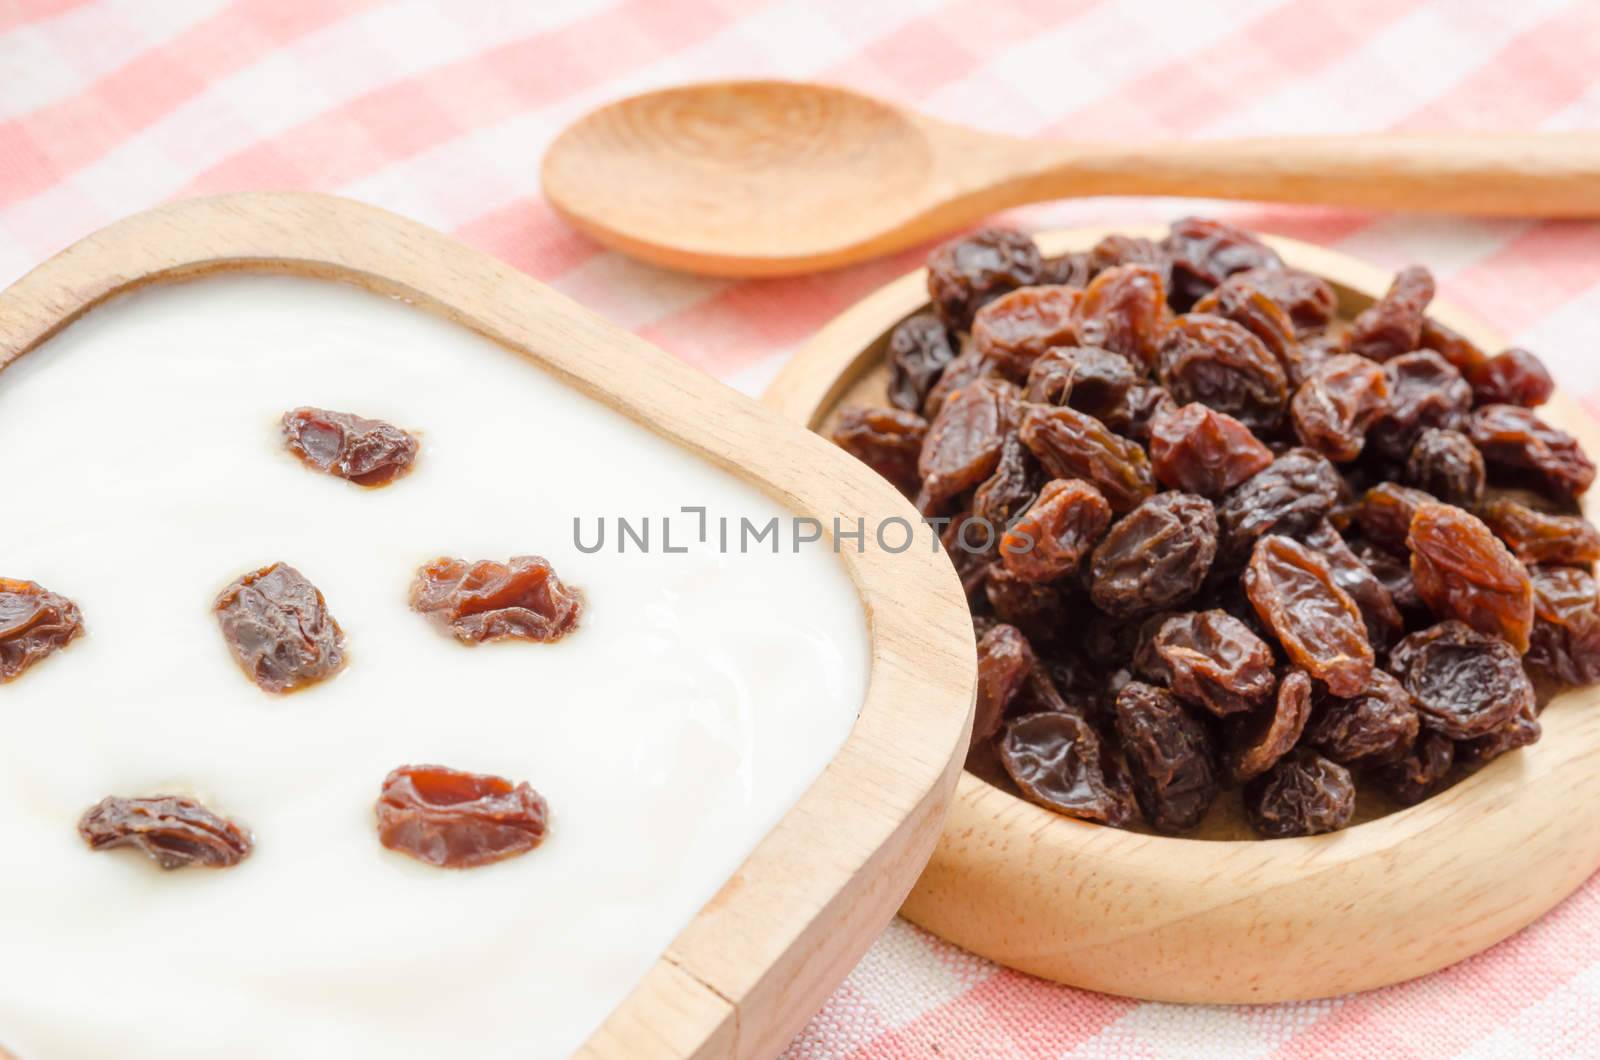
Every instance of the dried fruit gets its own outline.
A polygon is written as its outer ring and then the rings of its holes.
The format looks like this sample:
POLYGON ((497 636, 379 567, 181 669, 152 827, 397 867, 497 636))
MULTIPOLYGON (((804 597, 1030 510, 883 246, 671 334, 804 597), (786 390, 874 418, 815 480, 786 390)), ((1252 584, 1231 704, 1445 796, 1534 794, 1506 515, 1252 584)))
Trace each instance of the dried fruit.
POLYGON ((1406 755, 1395 761, 1377 768, 1368 775, 1391 798, 1403 805, 1415 805, 1444 788, 1454 761, 1455 742, 1440 733, 1425 729, 1421 731, 1416 742, 1406 755))
POLYGON ((917 507, 927 514, 962 492, 975 487, 991 475, 998 464, 1006 434, 1014 427, 1018 394, 1014 385, 997 379, 980 379, 952 393, 929 426, 918 461, 918 474, 924 480, 917 507))
POLYGON ((1079 306, 1078 341, 1083 345, 1103 348, 1123 355, 1146 371, 1152 366, 1165 335, 1170 315, 1166 305, 1166 290, 1162 275, 1154 269, 1139 265, 1123 265, 1104 270, 1090 283, 1079 306))
POLYGON ((1348 347, 1351 352, 1380 362, 1419 349, 1425 312, 1435 294, 1435 284, 1430 270, 1420 266, 1412 266, 1398 272, 1384 297, 1359 315, 1352 324, 1348 337, 1348 347))
POLYGON ((1209 738, 1204 727, 1187 713, 1170 692, 1135 680, 1124 686, 1116 697, 1116 734, 1126 756, 1134 793, 1147 824, 1160 833, 1182 833, 1198 826, 1219 792, 1209 738))
POLYGON ((508 638, 552 643, 576 629, 582 614, 581 595, 563 584, 547 560, 537 556, 519 556, 506 563, 439 558, 420 569, 409 594, 411 608, 447 626, 456 639, 468 644, 508 638))
POLYGON ((228 868, 247 858, 254 846, 250 834, 234 822, 217 815, 193 799, 177 796, 157 796, 145 798, 108 797, 87 811, 80 820, 77 829, 90 848, 97 851, 126 847, 138 849, 167 871, 187 867, 228 868))
POLYGON ((1338 502, 1343 483, 1338 471, 1328 460, 1311 449, 1296 448, 1283 453, 1272 464, 1224 495, 1217 505, 1216 513, 1220 533, 1219 564, 1226 569, 1235 569, 1248 559, 1258 538, 1271 533, 1295 535, 1305 532, 1323 520, 1338 502))
POLYGON ((1149 450, 1155 477, 1166 486, 1209 497, 1218 496, 1269 466, 1273 460, 1272 452, 1239 420, 1199 403, 1190 404, 1158 414, 1151 423, 1149 450))
POLYGON ((1543 732, 1533 708, 1529 705, 1497 729, 1483 736, 1456 742, 1455 760, 1465 766, 1474 767, 1483 765, 1508 752, 1538 742, 1543 732))
POLYGON ((1222 610, 1183 613, 1164 620, 1151 644, 1165 671, 1168 688, 1186 702, 1203 708, 1220 717, 1241 713, 1270 699, 1276 685, 1271 648, 1242 622, 1222 610))
POLYGON ((986 589, 989 569, 998 556, 999 533, 995 524, 969 513, 962 513, 948 521, 940 531, 940 545, 950 559, 961 581, 970 605, 976 607, 987 600, 986 589))
POLYGON ((1481 405, 1505 404, 1536 408, 1548 401, 1554 391, 1554 382, 1543 362, 1531 352, 1518 348, 1510 348, 1463 371, 1472 386, 1476 402, 1481 405))
POLYGON ((1466 377, 1470 379, 1473 371, 1487 359, 1487 355, 1472 342, 1449 327, 1430 318, 1423 321, 1420 338, 1420 348, 1436 351, 1466 377))
POLYGON ((1467 436, 1455 430, 1428 428, 1421 433, 1413 444, 1405 466, 1404 477, 1409 484, 1431 494, 1443 502, 1464 507, 1474 507, 1482 498, 1486 480, 1486 470, 1482 456, 1467 436))
POLYGON ((73 602, 30 581, 0 578, 0 684, 17 677, 31 666, 64 647, 84 632, 81 611, 73 602))
POLYGON ((1531 710, 1535 694, 1522 666, 1518 652, 1503 640, 1480 633, 1462 621, 1448 620, 1403 639, 1390 653, 1389 668, 1411 694, 1425 726, 1458 741, 1483 736, 1501 727, 1523 709, 1531 710))
POLYGON ((1195 495, 1172 491, 1152 496, 1113 525, 1091 556, 1090 592, 1094 603, 1107 614, 1122 617, 1173 608, 1193 597, 1205 580, 1217 549, 1217 527, 1212 503, 1195 495))
POLYGON ((1420 490, 1390 482, 1383 482, 1371 488, 1364 494, 1356 513, 1356 519, 1362 535, 1366 540, 1391 552, 1402 553, 1407 549, 1406 541, 1413 517, 1423 505, 1437 503, 1436 498, 1420 490))
POLYGON ((889 368, 888 397, 892 406, 911 412, 921 411, 929 393, 957 352, 957 348, 943 322, 932 312, 925 311, 914 315, 896 326, 889 339, 886 357, 889 368))
POLYGON ((999 460, 992 474, 977 489, 973 496, 972 517, 986 521, 996 535, 1009 527, 1034 501, 1047 479, 1027 449, 1014 432, 1005 436, 999 460))
POLYGON ((1368 450, 1380 457, 1395 461, 1404 460, 1419 435, 1430 427, 1456 429, 1463 427, 1472 401, 1471 389, 1457 371, 1443 357, 1431 351, 1420 351, 1391 358, 1382 368, 1389 384, 1389 408, 1374 420, 1367 432, 1368 450))
POLYGON ((1025 580, 1013 574, 1000 563, 991 562, 987 570, 984 583, 986 599, 998 618, 1019 628, 1033 643, 1050 644, 1069 627, 1067 602, 1061 590, 1052 583, 1025 580))
POLYGON ((1120 409, 1138 380, 1131 362, 1120 354, 1092 347, 1071 346, 1051 349, 1032 364, 1023 396, 1026 401, 1039 404, 1071 407, 1099 419, 1106 420, 1120 409))
POLYGON ((497 776, 463 772, 436 765, 409 765, 397 768, 385 778, 376 809, 380 842, 387 848, 440 868, 472 868, 518 856, 538 847, 547 836, 549 811, 546 801, 525 782, 518 784, 497 776))
POLYGON ((1013 626, 999 622, 979 638, 977 646, 978 678, 972 740, 973 747, 990 739, 999 731, 1009 704, 1022 688, 1035 664, 1034 655, 1024 635, 1013 626))
POLYGON ((214 606, 225 641, 243 670, 264 691, 283 694, 330 677, 344 667, 344 634, 328 610, 322 593, 297 570, 281 562, 244 575, 221 593, 214 606))
POLYGON ((1154 480, 1145 451, 1136 443, 1114 434, 1096 419, 1070 408, 1029 406, 1022 415, 1019 436, 1053 478, 1083 478, 1098 487, 1115 512, 1126 512, 1154 493, 1154 480))
POLYGON ((1419 715, 1409 693, 1394 677, 1380 670, 1374 670, 1366 687, 1354 696, 1345 698, 1327 696, 1322 698, 1305 733, 1306 742, 1331 760, 1352 767, 1376 766, 1399 760, 1411 750, 1420 730, 1419 715))
POLYGON ((1120 265, 1142 265, 1152 268, 1160 274, 1164 285, 1168 285, 1171 262, 1169 255, 1159 244, 1146 238, 1114 234, 1105 237, 1092 248, 1087 258, 1091 277, 1120 265))
POLYGON ((1175 222, 1161 245, 1172 258, 1171 297, 1173 308, 1182 312, 1231 275, 1248 270, 1282 269, 1282 261, 1274 251, 1249 233, 1228 224, 1210 219, 1187 217, 1175 222))
POLYGON ((918 486, 917 463, 928 429, 928 423, 917 413, 890 408, 853 408, 841 410, 831 436, 833 441, 906 494, 914 496, 918 486))
POLYGON ((1042 269, 1042 257, 1033 239, 1025 234, 1001 228, 985 228, 966 236, 946 242, 933 252, 928 261, 928 291, 935 311, 950 329, 963 332, 971 327, 974 315, 982 306, 1012 290, 1037 283, 1042 269))
POLYGON ((1132 800, 1117 782, 1121 779, 1110 766, 1112 757, 1088 720, 1074 712, 1051 711, 1019 717, 1009 724, 997 747, 1001 764, 1026 799, 1055 812, 1117 826, 1128 824, 1133 816, 1132 800))
POLYGON ((1354 600, 1360 610, 1367 629, 1369 642, 1377 649, 1385 647, 1399 637, 1404 630, 1405 623, 1389 589, 1367 564, 1352 550, 1333 526, 1325 520, 1302 536, 1301 542, 1318 553, 1327 563, 1336 584, 1354 600))
POLYGON ((1276 763, 1271 769, 1245 786, 1245 806, 1248 819, 1257 832, 1269 839, 1316 835, 1339 830, 1347 826, 1354 815, 1355 789, 1350 771, 1305 747, 1299 747, 1276 763))
POLYGON ((1542 489, 1558 497, 1569 497, 1585 493, 1595 478, 1595 466, 1572 435, 1545 422, 1529 410, 1516 405, 1496 404, 1482 406, 1471 414, 1470 436, 1488 464, 1514 473, 1529 474, 1542 489))
POLYGON ((1047 257, 1042 260, 1038 282, 1042 284, 1061 285, 1083 287, 1088 283, 1094 271, 1087 252, 1069 252, 1053 257, 1047 257))
POLYGON ((1600 560, 1600 531, 1581 516, 1565 516, 1540 512, 1510 499, 1498 498, 1487 502, 1478 509, 1478 515, 1524 564, 1559 564, 1588 567, 1600 560))
POLYGON ((1164 388, 1154 385, 1140 385, 1130 389, 1122 403, 1104 416, 1104 423, 1114 431, 1128 438, 1149 444, 1152 424, 1157 417, 1178 407, 1164 388))
POLYGON ((1233 416, 1253 429, 1268 429, 1280 419, 1288 399, 1287 378, 1281 365, 1252 333, 1228 319, 1193 312, 1175 319, 1158 354, 1157 370, 1160 381, 1179 403, 1199 402, 1233 416))
POLYGON ((1337 462, 1349 462, 1361 454, 1368 427, 1388 409, 1389 385, 1384 369, 1376 363, 1363 357, 1350 354, 1330 357, 1312 368, 1294 394, 1291 406, 1291 416, 1296 434, 1302 443, 1337 462))
POLYGON ((974 346, 982 356, 995 363, 1003 374, 1018 381, 1025 379, 1034 362, 1052 347, 1075 345, 1078 307, 1085 293, 1076 287, 1060 286, 1023 287, 999 297, 979 310, 974 318, 972 333, 974 346))
POLYGON ((284 414, 282 424, 287 448, 308 466, 367 487, 385 486, 409 469, 418 453, 418 442, 412 435, 388 423, 339 412, 303 407, 284 414))
POLYGON ((1272 534, 1258 541, 1243 577, 1244 590, 1262 622, 1271 630, 1292 662, 1329 687, 1335 696, 1356 696, 1368 683, 1375 659, 1360 610, 1348 594, 1338 586, 1326 561, 1317 553, 1290 538, 1272 534))
POLYGON ((1194 305, 1192 313, 1222 317, 1242 326, 1253 334, 1282 367, 1291 386, 1298 385, 1304 378, 1308 368, 1294 322, 1283 308, 1242 274, 1237 274, 1224 282, 1194 305))
POLYGON ((1218 288, 1218 292, 1235 284, 1259 291, 1281 308, 1288 315, 1298 335, 1318 334, 1331 323, 1338 310, 1337 294, 1329 283, 1318 276, 1296 268, 1252 268, 1232 275, 1218 288))
POLYGON ((1233 783, 1242 783, 1265 772, 1297 744, 1311 715, 1312 680, 1303 670, 1291 669, 1279 683, 1276 697, 1269 703, 1232 721, 1227 730, 1227 742, 1221 756, 1225 773, 1233 783))
POLYGON ((1413 517, 1407 539, 1414 583, 1421 598, 1438 617, 1459 619, 1483 633, 1501 637, 1520 653, 1527 650, 1533 615, 1533 591, 1528 572, 1481 520, 1455 506, 1427 503, 1420 506, 1413 517))
POLYGON ((985 358, 974 348, 970 348, 949 362, 929 392, 922 409, 923 416, 930 420, 936 418, 950 395, 977 380, 997 376, 998 369, 995 363, 985 358))
POLYGON ((1569 685, 1585 685, 1600 681, 1600 607, 1595 580, 1588 572, 1570 567, 1535 567, 1529 570, 1534 594, 1534 619, 1529 648, 1523 660, 1526 667, 1554 682, 1569 685))
POLYGON ((1075 480, 1052 480, 1040 493, 1038 498, 1002 538, 1000 547, 1002 562, 1009 571, 1024 580, 1051 581, 1076 571, 1082 559, 1103 535, 1111 519, 1111 509, 1100 491, 1087 481, 1075 480))

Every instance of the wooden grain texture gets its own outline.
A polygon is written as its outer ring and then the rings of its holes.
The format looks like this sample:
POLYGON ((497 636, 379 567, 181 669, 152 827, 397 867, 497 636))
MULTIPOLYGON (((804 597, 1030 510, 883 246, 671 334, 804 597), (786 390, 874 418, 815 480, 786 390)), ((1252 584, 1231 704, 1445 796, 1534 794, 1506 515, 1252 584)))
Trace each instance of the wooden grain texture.
POLYGON ((554 141, 541 164, 545 195, 563 215, 602 243, 656 264, 717 276, 804 274, 880 256, 964 227, 1003 209, 1035 201, 1093 195, 1164 195, 1341 205, 1375 209, 1529 217, 1600 217, 1600 132, 1415 136, 1357 136, 1127 144, 1022 140, 947 124, 845 89, 793 82, 753 81, 700 84, 656 91, 610 104, 582 118, 554 141))
MULTIPOLYGON (((974 658, 973 637, 959 583, 932 549, 887 555, 870 536, 839 551, 866 611, 871 647, 869 685, 859 718, 839 754, 672 945, 637 989, 578 1054, 589 1059, 768 1057, 790 1039, 886 925, 924 864, 950 801, 970 731, 974 658)), ((74 245, 0 293, 0 369, 106 299, 141 286, 230 272, 280 272, 345 282, 404 301, 486 336, 672 443, 752 483, 793 513, 832 526, 834 519, 885 511, 915 520, 915 510, 871 473, 818 438, 493 259, 401 217, 346 200, 305 194, 243 194, 174 204, 126 219, 74 245)))
MULTIPOLYGON (((943 837, 902 913, 940 936, 1006 965, 1068 984, 1145 999, 1191 1002, 1268 1002, 1331 996, 1406 980, 1454 963, 1516 932, 1578 888, 1600 862, 1600 688, 1561 695, 1542 715, 1543 739, 1531 748, 1502 757, 1433 799, 1326 836, 1265 841, 1245 838, 1232 800, 1221 800, 1202 834, 1229 838, 1170 838, 1112 829, 1061 817, 1024 801, 970 773, 963 774, 943 837)), ((820 428, 844 401, 884 403, 882 352, 888 331, 926 304, 926 273, 921 270, 891 283, 836 318, 802 350, 772 385, 764 401, 798 422, 820 428)), ((1343 315, 1355 313, 1388 286, 1391 273, 1326 250, 1284 239, 1268 239, 1288 263, 1326 276, 1339 291, 1343 315)), ((1579 437, 1589 452, 1600 452, 1600 429, 1559 392, 1540 413, 1579 437)), ((1435 304, 1430 313, 1491 351, 1505 345, 1493 332, 1452 307, 1435 304)), ((1047 233, 1038 240, 1048 254, 1089 247, 1110 230, 1047 233)))

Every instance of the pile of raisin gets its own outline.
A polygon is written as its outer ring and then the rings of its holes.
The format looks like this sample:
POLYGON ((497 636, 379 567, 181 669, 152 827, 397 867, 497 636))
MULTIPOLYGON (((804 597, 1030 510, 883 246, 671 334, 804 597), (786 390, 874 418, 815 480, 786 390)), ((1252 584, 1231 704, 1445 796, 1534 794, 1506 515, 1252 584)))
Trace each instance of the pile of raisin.
POLYGON ((1289 267, 1259 238, 1219 221, 1187 217, 1159 241, 1112 235, 1087 252, 1046 259, 1025 234, 989 228, 942 246, 929 259, 930 307, 898 325, 888 341, 888 406, 843 410, 833 438, 910 497, 938 532, 967 592, 978 637, 978 703, 972 755, 1027 799, 1069 817, 1177 835, 1197 829, 1219 799, 1242 800, 1243 818, 1269 839, 1340 830, 1355 818, 1358 789, 1392 805, 1416 804, 1487 761, 1539 739, 1541 707, 1562 688, 1600 681, 1600 602, 1592 567, 1600 557, 1600 534, 1579 508, 1596 470, 1577 441, 1538 414, 1554 387, 1538 357, 1518 348, 1491 355, 1428 315, 1436 284, 1425 267, 1402 269, 1385 295, 1350 319, 1340 319, 1338 292, 1320 277, 1289 267))

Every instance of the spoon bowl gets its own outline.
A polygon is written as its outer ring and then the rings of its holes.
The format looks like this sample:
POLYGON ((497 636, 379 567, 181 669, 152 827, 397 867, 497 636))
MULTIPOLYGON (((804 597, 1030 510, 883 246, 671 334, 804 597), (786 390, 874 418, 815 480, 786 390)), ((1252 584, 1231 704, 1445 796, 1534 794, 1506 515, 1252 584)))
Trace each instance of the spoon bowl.
POLYGON ((846 89, 794 82, 748 81, 699 84, 653 92, 612 103, 580 119, 553 142, 542 163, 543 190, 556 209, 599 242, 658 265, 723 276, 787 275, 817 271, 883 255, 971 224, 996 210, 1058 197, 1115 194, 1181 195, 1506 216, 1600 217, 1600 133, 1288 138, 1130 145, 1022 140, 947 124, 846 89))

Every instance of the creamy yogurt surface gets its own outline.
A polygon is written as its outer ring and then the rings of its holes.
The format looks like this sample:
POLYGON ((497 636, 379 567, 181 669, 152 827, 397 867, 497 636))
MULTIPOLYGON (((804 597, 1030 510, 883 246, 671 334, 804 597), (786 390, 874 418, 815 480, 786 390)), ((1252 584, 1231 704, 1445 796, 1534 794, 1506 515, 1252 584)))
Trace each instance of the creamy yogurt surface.
POLYGON ((98 310, 0 374, 0 440, 6 493, 0 576, 34 580, 81 606, 88 635, 0 689, 0 1044, 22 1060, 91 1057, 564 1057, 586 1039, 838 751, 863 703, 868 668, 865 617, 844 568, 825 545, 721 551, 681 506, 758 524, 789 517, 774 501, 547 376, 521 356, 414 308, 329 282, 239 276, 140 292, 98 310), (379 846, 372 809, 385 774, 402 763, 431 763, 529 781, 552 805, 551 836, 529 855, 470 871, 436 870, 379 846), (348 638, 349 667, 332 681, 282 698, 257 690, 228 654, 210 607, 236 576, 278 560, 294 565, 321 589, 348 638), (415 569, 438 555, 500 560, 542 554, 587 601, 581 629, 559 643, 461 645, 406 606, 415 569), (80 814, 103 797, 186 793, 253 830, 256 850, 236 869, 163 872, 135 850, 91 853, 75 831, 80 814), (422 435, 415 469, 390 487, 370 491, 308 469, 282 448, 278 417, 303 404, 381 418, 422 435), (653 519, 651 551, 617 554, 616 517, 653 519), (605 549, 588 555, 574 545, 574 517, 588 546, 605 520, 605 549), (660 519, 672 519, 674 554, 661 550, 660 519))

